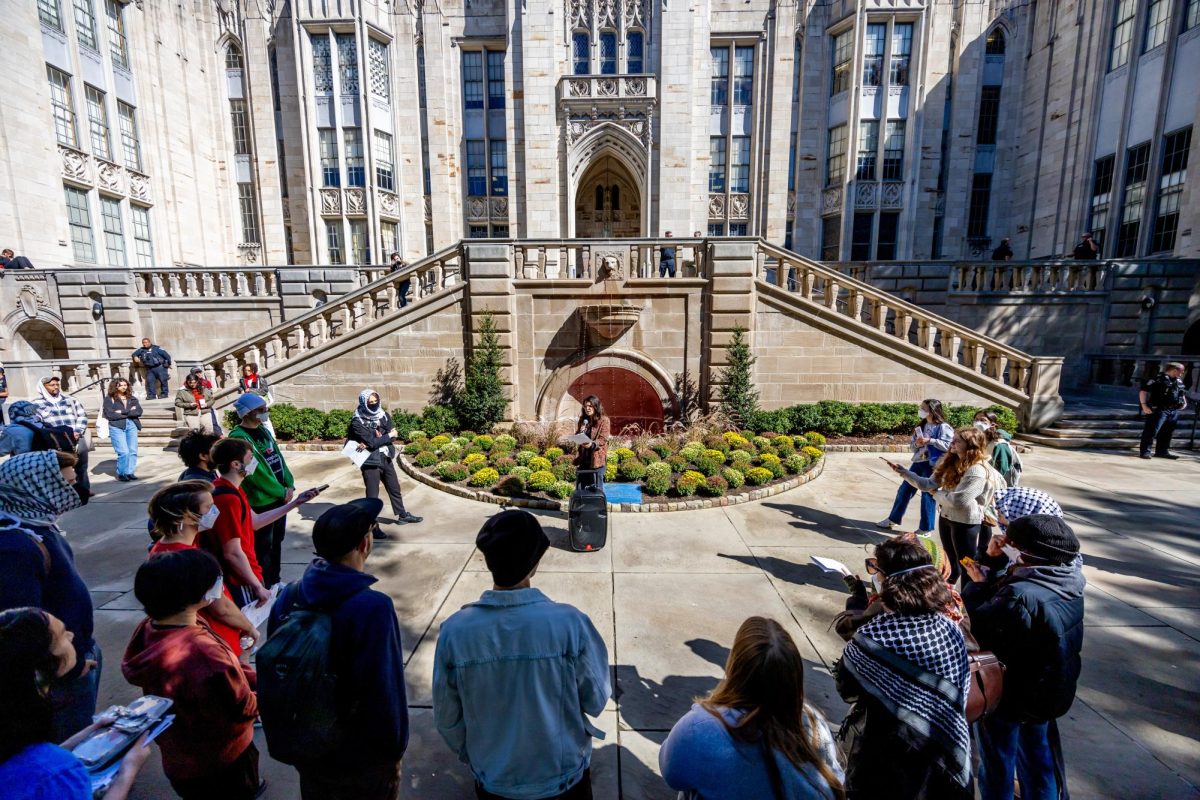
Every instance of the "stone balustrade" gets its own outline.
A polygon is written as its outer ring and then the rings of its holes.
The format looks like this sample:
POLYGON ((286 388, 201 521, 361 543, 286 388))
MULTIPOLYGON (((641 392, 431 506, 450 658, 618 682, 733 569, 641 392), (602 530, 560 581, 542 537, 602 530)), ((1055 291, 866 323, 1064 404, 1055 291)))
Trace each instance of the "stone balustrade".
POLYGON ((568 75, 560 79, 560 101, 596 99, 654 99, 656 95, 656 78, 651 75, 568 75))
POLYGON ((1200 398, 1200 356, 1192 355, 1186 356, 1163 354, 1118 354, 1107 353, 1089 355, 1091 382, 1096 385, 1131 387, 1138 388, 1142 381, 1153 377, 1163 370, 1168 363, 1178 362, 1185 365, 1184 382, 1190 395, 1200 398))
MULTIPOLYGON (((63 391, 73 396, 90 408, 98 408, 109 387, 108 382, 115 378, 123 378, 129 381, 134 394, 144 398, 144 371, 133 364, 129 356, 114 358, 54 359, 30 361, 9 361, 4 364, 10 393, 9 402, 37 397, 39 381, 48 374, 60 377, 63 391)), ((173 379, 171 386, 178 385, 173 379)))
POLYGON ((1051 293, 1088 293, 1105 291, 1110 264, 1103 261, 1048 261, 1044 262, 1006 262, 956 263, 951 267, 949 292, 954 293, 993 293, 1016 294, 1051 293))
MULTIPOLYGON (((675 247, 675 279, 706 277, 707 248, 706 240, 687 238, 662 238, 658 239, 570 239, 522 240, 514 243, 514 278, 529 280, 588 279, 658 279, 663 247, 675 247)), ((671 280, 669 273, 664 279, 671 280)))
POLYGON ((169 298, 258 297, 273 298, 279 295, 278 276, 274 268, 247 269, 225 268, 210 269, 202 268, 182 268, 178 269, 138 269, 132 271, 135 297, 160 299, 169 298))

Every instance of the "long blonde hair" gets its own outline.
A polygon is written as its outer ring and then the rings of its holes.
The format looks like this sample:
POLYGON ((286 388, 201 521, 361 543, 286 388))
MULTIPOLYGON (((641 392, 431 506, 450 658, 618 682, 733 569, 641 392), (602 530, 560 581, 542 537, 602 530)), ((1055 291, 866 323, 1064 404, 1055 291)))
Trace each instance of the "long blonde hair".
POLYGON ((958 485, 967 471, 976 464, 982 463, 988 459, 987 448, 988 441, 986 435, 974 426, 959 428, 955 434, 955 438, 961 439, 965 446, 965 452, 960 456, 952 448, 939 460, 932 473, 933 480, 943 489, 951 489, 958 485))

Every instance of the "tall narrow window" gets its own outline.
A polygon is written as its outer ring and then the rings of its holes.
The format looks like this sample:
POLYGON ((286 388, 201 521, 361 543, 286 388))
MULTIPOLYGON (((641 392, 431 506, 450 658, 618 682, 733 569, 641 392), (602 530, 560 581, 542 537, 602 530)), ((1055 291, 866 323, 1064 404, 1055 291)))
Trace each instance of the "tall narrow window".
POLYGON ((63 25, 59 0, 37 0, 37 5, 40 23, 61 32, 63 31, 63 25))
POLYGON ((74 256, 76 261, 94 263, 96 258, 87 193, 81 190, 71 187, 64 187, 74 256))
POLYGON ((154 267, 153 249, 149 213, 149 209, 131 204, 130 210, 135 247, 136 265, 140 268, 154 267))
POLYGON ((464 51, 462 55, 463 85, 464 107, 468 109, 483 109, 484 105, 483 76, 483 51, 464 51))
POLYGON ((505 105, 505 52, 498 50, 488 50, 487 57, 488 109, 503 109, 505 105))
POLYGON ((1005 37, 1001 28, 997 27, 990 32, 986 40, 985 47, 985 55, 996 55, 1001 56, 1005 55, 1006 49, 1006 42, 1005 37))
POLYGON ((225 55, 225 69, 228 71, 243 71, 244 67, 244 63, 241 51, 236 45, 231 44, 226 48, 225 55))
POLYGON ((987 173, 974 173, 968 213, 968 238, 987 238, 987 233, 992 183, 992 175, 987 173))
POLYGON ((787 183, 788 191, 791 192, 795 190, 796 154, 797 135, 794 131, 790 136, 789 149, 788 172, 788 179, 787 183))
POLYGON ((849 89, 851 84, 851 66, 853 58, 854 41, 853 36, 855 32, 851 29, 832 37, 832 63, 831 96, 849 89))
POLYGON ((726 228, 724 222, 710 222, 707 227, 707 235, 710 237, 722 237, 726 235, 726 228))
POLYGON ((882 175, 882 181, 903 181, 903 162, 905 143, 905 120, 891 120, 886 123, 882 175))
POLYGON ((1150 253, 1170 252, 1174 250, 1178 228, 1181 199, 1186 179, 1186 173, 1192 128, 1188 128, 1166 135, 1164 143, 1160 183, 1155 222, 1151 240, 1150 253))
POLYGON ((880 212, 875 258, 879 260, 895 260, 896 254, 899 216, 899 212, 880 212))
POLYGON ((1150 144, 1147 142, 1131 148, 1127 151, 1124 179, 1124 197, 1114 256, 1120 258, 1136 255, 1141 220, 1144 206, 1149 159, 1150 144))
POLYGON ((710 104, 714 107, 723 107, 728 105, 729 48, 722 47, 710 49, 712 67, 711 80, 710 104))
POLYGON ((100 196, 102 222, 107 258, 108 266, 127 267, 124 232, 120 210, 120 201, 112 198, 100 196))
POLYGON ((750 136, 733 136, 732 141, 732 148, 730 168, 730 191, 737 193, 749 193, 750 155, 750 136))
POLYGON ((340 90, 343 95, 357 94, 359 90, 359 72, 357 58, 356 38, 354 34, 337 34, 335 38, 337 46, 339 70, 340 90))
POLYGON ((242 231, 243 243, 252 244, 260 244, 257 216, 257 203, 253 185, 249 183, 238 183, 238 191, 239 211, 242 231))
POLYGON ((388 46, 384 43, 372 38, 368 38, 368 53, 370 73, 370 88, 372 95, 385 102, 390 102, 390 68, 388 54, 388 46))
POLYGON ((599 48, 600 70, 601 74, 617 74, 617 39, 615 31, 602 31, 599 35, 599 48))
POLYGON ((724 136, 712 136, 710 142, 709 193, 724 193, 725 189, 726 159, 726 140, 724 136))
POLYGON ((913 33, 914 23, 894 23, 892 37, 889 81, 892 86, 908 86, 910 73, 913 33))
POLYGON ((135 109, 128 104, 117 101, 122 149, 124 157, 124 164, 127 168, 142 172, 142 161, 135 109))
POLYGON ((504 139, 492 139, 489 143, 489 152, 491 176, 491 196, 506 196, 508 187, 507 160, 506 143, 504 139))
POLYGON ((876 179, 876 169, 879 129, 879 122, 871 120, 860 121, 857 160, 856 179, 861 180, 872 181, 876 179))
POLYGON ((828 146, 826 172, 826 185, 832 185, 842 183, 845 178, 845 164, 847 148, 847 126, 843 124, 830 129, 828 136, 828 146))
POLYGON ((381 246, 382 250, 381 257, 386 260, 393 253, 398 252, 399 248, 398 241, 398 228, 396 223, 390 222, 381 222, 380 229, 381 246))
POLYGON ((249 128, 245 100, 239 99, 231 99, 230 104, 231 122, 235 155, 251 155, 249 128))
POLYGON ((887 25, 882 23, 867 24, 864 46, 863 71, 862 85, 879 87, 882 82, 883 63, 887 25))
POLYGON ((365 187, 365 175, 363 141, 361 129, 355 128, 343 128, 346 165, 347 187, 365 187))
POLYGON ((319 130, 319 145, 323 183, 324 187, 341 187, 341 177, 336 130, 331 128, 324 128, 319 130))
POLYGON ((1115 156, 1108 156, 1096 161, 1093 182, 1091 202, 1091 232, 1097 244, 1103 251, 1109 219, 1109 214, 1114 173, 1115 156))
POLYGON ((1117 0, 1115 11, 1115 17, 1109 63, 1109 71, 1125 65, 1129 60, 1134 29, 1137 0, 1117 0))
POLYGON ((381 190, 394 191, 394 166, 393 139, 390 134, 376 130, 374 134, 375 138, 375 153, 377 185, 381 190))
POLYGON ((1171 0, 1150 0, 1147 11, 1147 25, 1145 35, 1143 51, 1148 51, 1166 42, 1169 28, 1171 0))
POLYGON ((851 261, 863 261, 870 258, 875 214, 871 212, 856 212, 853 217, 852 236, 850 257, 851 261))
POLYGON ((342 241, 342 223, 340 219, 338 220, 325 220, 326 244, 330 265, 344 265, 342 241))
POLYGON ((483 139, 466 141, 468 196, 487 196, 487 184, 485 154, 485 143, 483 139))
POLYGON ((590 73, 590 37, 588 33, 583 31, 575 31, 572 36, 572 46, 573 74, 578 75, 585 75, 590 73))
POLYGON ((110 132, 104 94, 93 87, 85 85, 85 93, 89 124, 89 135, 92 153, 95 157, 105 160, 112 159, 110 132))
POLYGON ((366 220, 349 220, 351 260, 353 264, 363 265, 371 263, 371 254, 366 220))
POLYGON ((610 188, 610 201, 611 209, 615 211, 620 211, 620 186, 614 183, 610 188))
POLYGON ((736 47, 734 51, 735 58, 733 84, 734 106, 748 106, 753 104, 754 47, 736 47))
POLYGON ((634 74, 639 74, 645 72, 644 65, 644 36, 641 32, 631 31, 626 34, 626 51, 627 73, 634 74))
POLYGON ((1200 0, 1187 0, 1186 4, 1184 22, 1184 30, 1190 30, 1195 27, 1200 26, 1200 0))
POLYGON ((80 45, 94 51, 99 51, 95 15, 92 0, 73 0, 75 15, 75 22, 76 32, 80 45))
POLYGON ((273 107, 275 111, 281 111, 282 107, 278 63, 278 49, 272 46, 269 50, 269 69, 273 103, 273 107))
POLYGON ((822 218, 821 258, 825 261, 836 261, 840 259, 841 230, 841 215, 822 218))
POLYGON ((73 102, 70 76, 52 67, 47 66, 47 73, 50 91, 51 105, 57 141, 61 144, 71 147, 76 147, 78 142, 73 106, 73 102))
POLYGON ((316 92, 328 93, 333 91, 332 63, 329 37, 324 33, 319 34, 313 33, 311 37, 313 59, 314 85, 316 92))
POLYGON ((999 105, 1001 86, 983 86, 981 94, 977 134, 977 145, 995 145, 997 140, 997 134, 999 118, 999 105))
POLYGON ((127 40, 125 34, 121 6, 114 0, 106 0, 106 6, 107 24, 109 37, 110 53, 114 66, 127 70, 129 66, 128 57, 127 40))

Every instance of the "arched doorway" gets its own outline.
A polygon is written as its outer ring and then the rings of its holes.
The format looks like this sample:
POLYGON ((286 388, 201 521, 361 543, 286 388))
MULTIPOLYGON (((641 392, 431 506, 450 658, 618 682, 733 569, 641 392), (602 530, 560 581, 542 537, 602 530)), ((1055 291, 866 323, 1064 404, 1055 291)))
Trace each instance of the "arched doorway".
POLYGON ((44 320, 35 318, 24 321, 16 329, 13 336, 11 360, 18 361, 65 359, 69 357, 68 347, 64 336, 55 326, 44 320))
POLYGON ((664 425, 663 400, 650 382, 633 371, 617 367, 601 367, 588 371, 574 380, 566 393, 574 399, 578 407, 587 396, 594 395, 598 397, 611 421, 611 429, 614 436, 635 425, 642 431, 657 433, 662 431, 664 425))
POLYGON ((575 237, 580 238, 629 238, 643 236, 641 198, 637 183, 620 159, 606 153, 596 158, 579 181, 575 199, 575 237))

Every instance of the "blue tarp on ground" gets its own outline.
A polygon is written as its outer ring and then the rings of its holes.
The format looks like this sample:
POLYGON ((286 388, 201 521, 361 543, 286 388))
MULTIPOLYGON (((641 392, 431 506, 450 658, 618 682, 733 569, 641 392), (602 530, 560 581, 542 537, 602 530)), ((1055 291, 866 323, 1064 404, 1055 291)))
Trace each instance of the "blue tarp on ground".
POLYGON ((604 487, 605 494, 609 503, 642 503, 642 488, 640 484, 632 483, 606 483, 604 487))

